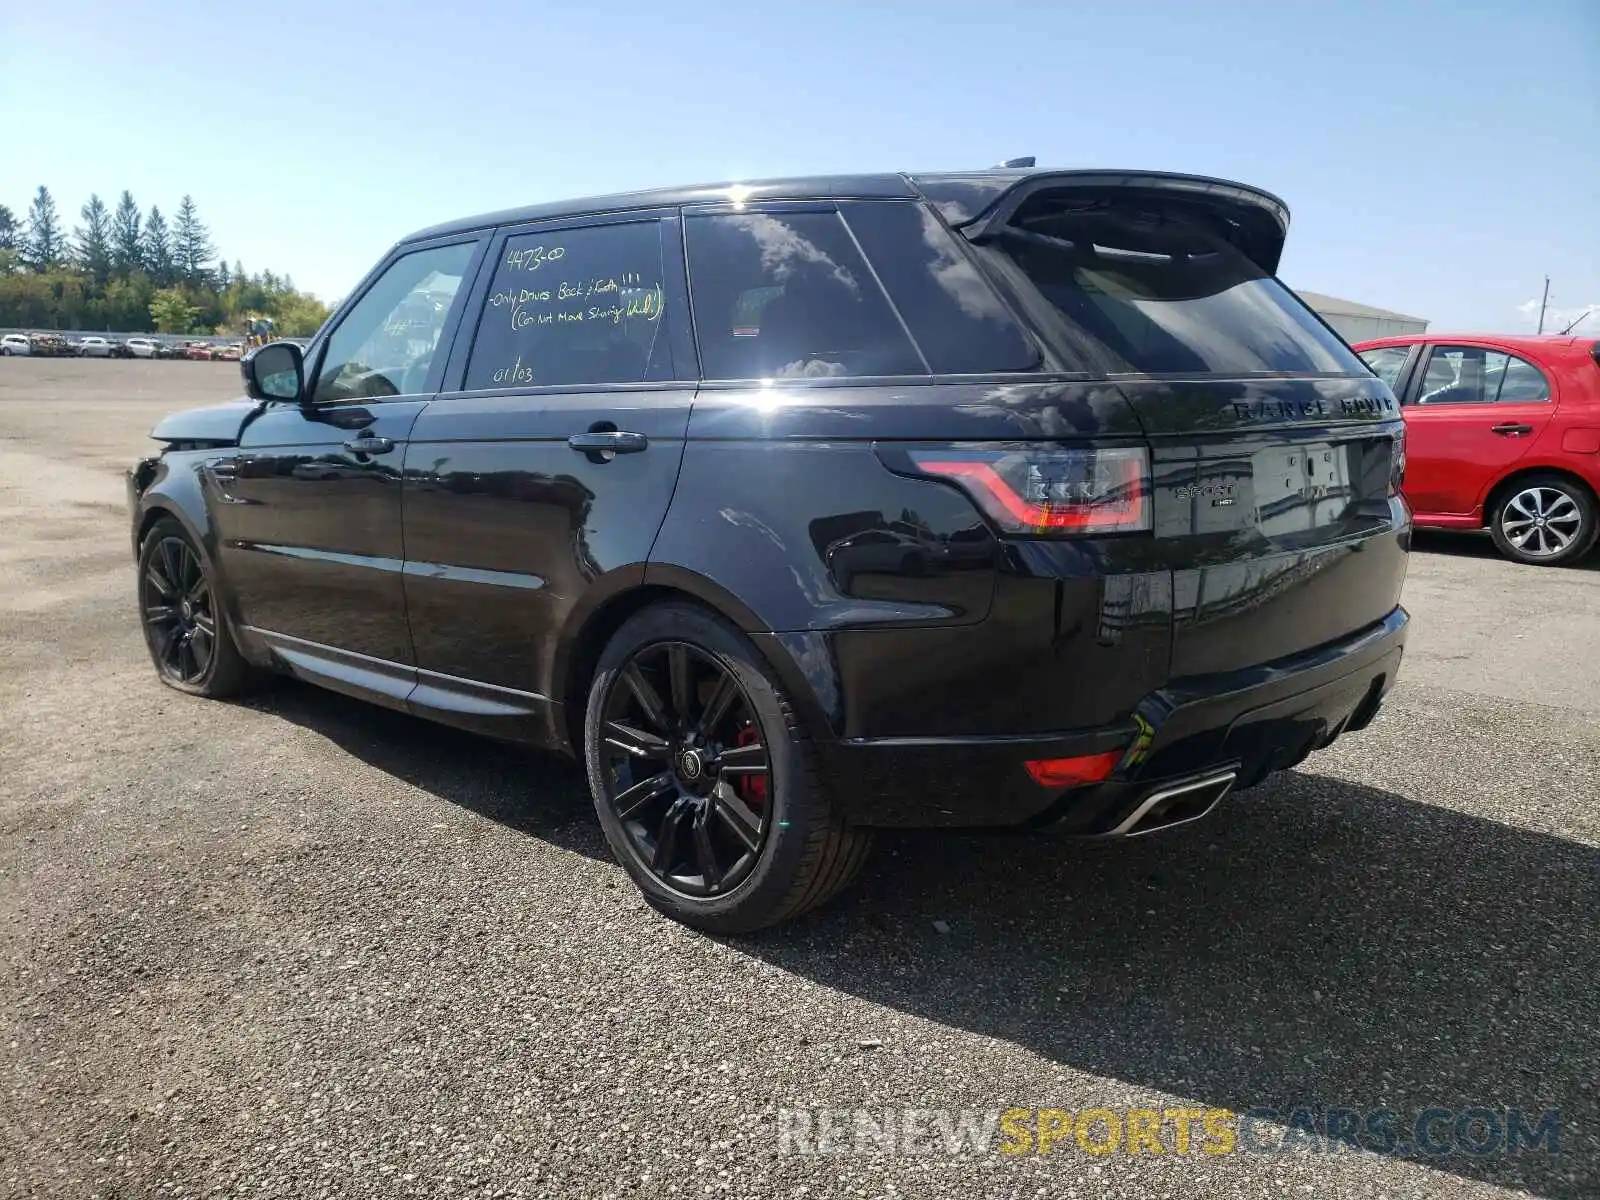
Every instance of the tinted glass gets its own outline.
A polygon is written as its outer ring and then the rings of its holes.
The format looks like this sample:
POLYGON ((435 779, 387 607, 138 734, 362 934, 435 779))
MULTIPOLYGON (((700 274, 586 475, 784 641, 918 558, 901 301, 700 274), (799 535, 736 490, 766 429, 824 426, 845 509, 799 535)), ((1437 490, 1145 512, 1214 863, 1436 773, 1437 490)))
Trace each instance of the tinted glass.
POLYGON ((313 398, 318 402, 355 398, 418 394, 425 391, 440 337, 476 245, 469 242, 417 251, 395 260, 372 286, 341 317, 325 352, 313 398))
POLYGON ((1416 403, 1421 404, 1486 403, 1503 402, 1536 402, 1549 400, 1548 386, 1541 372, 1526 361, 1504 353, 1477 347, 1441 345, 1434 347, 1416 403))
POLYGON ((1046 304, 1038 309, 1090 369, 1111 372, 1199 374, 1300 373, 1359 373, 1363 367, 1352 351, 1283 286, 1201 221, 1167 214, 1152 215, 1099 202, 1071 208, 1073 201, 1044 194, 1026 205, 993 243, 998 261, 1009 265, 1019 289, 1032 289, 1046 304))
POLYGON ((1547 381, 1541 371, 1525 360, 1514 356, 1506 355, 1507 362, 1497 397, 1498 402, 1533 402, 1548 401, 1550 397, 1547 381))
POLYGON ((861 203, 845 208, 845 217, 934 373, 980 373, 1030 370, 1039 364, 1039 354, 990 285, 930 209, 915 203, 861 203))
POLYGON ((648 221, 531 233, 508 238, 501 249, 472 350, 465 383, 467 389, 630 383, 675 378, 666 327, 675 314, 666 312, 661 223, 648 221))
POLYGON ((738 214, 692 217, 685 221, 691 290, 703 377, 710 379, 806 378, 922 374, 927 370, 864 263, 838 213, 805 212, 781 214, 738 214))
POLYGON ((1411 348, 1407 346, 1379 348, 1360 352, 1360 357, 1372 371, 1392 389, 1397 391, 1399 386, 1399 378, 1411 353, 1411 348))

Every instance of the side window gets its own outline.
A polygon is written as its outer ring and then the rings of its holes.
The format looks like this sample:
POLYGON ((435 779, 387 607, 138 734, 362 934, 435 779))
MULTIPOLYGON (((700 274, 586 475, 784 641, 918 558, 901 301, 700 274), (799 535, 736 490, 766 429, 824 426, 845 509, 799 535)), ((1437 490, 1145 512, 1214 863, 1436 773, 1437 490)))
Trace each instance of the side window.
POLYGON ((1550 395, 1543 374, 1531 364, 1512 355, 1479 347, 1442 345, 1434 347, 1425 377, 1417 399, 1417 404, 1521 402, 1547 401, 1550 395))
POLYGON ((1410 345, 1378 348, 1360 352, 1360 356, 1370 370, 1393 390, 1398 392, 1400 376, 1412 351, 1410 345))
POLYGON ((708 379, 819 378, 927 374, 927 369, 886 300, 836 211, 692 216, 685 220, 691 294, 703 376, 708 379))
POLYGON ((917 203, 861 203, 843 209, 848 223, 935 373, 982 373, 1024 371, 1038 368, 1040 355, 986 279, 961 250, 931 210, 917 203))
POLYGON ((681 317, 667 312, 661 222, 650 220, 525 233, 504 240, 471 352, 464 386, 468 389, 615 384, 677 379, 666 333, 667 322, 681 317))
POLYGON ((1549 401, 1550 395, 1548 384, 1544 374, 1532 364, 1518 357, 1506 355, 1507 363, 1497 398, 1498 402, 1538 402, 1549 401))
POLYGON ((476 246, 471 241, 417 251, 397 258, 340 319, 329 340, 314 391, 315 402, 414 394, 424 392, 443 330, 476 246))

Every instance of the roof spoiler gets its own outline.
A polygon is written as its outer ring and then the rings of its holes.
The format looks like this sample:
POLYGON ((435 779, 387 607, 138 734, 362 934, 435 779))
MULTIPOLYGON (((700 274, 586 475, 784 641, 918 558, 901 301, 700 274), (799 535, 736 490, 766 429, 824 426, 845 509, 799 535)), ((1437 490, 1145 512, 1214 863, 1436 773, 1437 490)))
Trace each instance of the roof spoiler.
POLYGON ((1132 200, 1179 200, 1187 207, 1207 210, 1224 219, 1232 243, 1267 273, 1276 275, 1288 229, 1289 211, 1284 201, 1274 195, 1246 185, 1201 176, 1139 171, 1069 171, 1029 173, 1003 189, 978 215, 953 223, 969 240, 982 241, 1006 225, 1024 203, 1041 192, 1082 191, 1099 193, 1108 198, 1120 193, 1132 200))

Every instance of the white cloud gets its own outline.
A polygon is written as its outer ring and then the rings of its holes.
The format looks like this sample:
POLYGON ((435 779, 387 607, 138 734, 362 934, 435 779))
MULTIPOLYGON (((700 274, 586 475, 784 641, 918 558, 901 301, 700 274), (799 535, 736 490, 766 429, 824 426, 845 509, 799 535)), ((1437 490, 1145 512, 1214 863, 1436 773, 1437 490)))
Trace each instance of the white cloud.
MULTIPOLYGON (((1568 307, 1551 304, 1545 309, 1544 330, 1545 334, 1559 334, 1571 325, 1573 335, 1586 334, 1600 337, 1600 302, 1568 307)), ((1537 332, 1541 301, 1536 297, 1518 306, 1519 326, 1527 332, 1537 332)))

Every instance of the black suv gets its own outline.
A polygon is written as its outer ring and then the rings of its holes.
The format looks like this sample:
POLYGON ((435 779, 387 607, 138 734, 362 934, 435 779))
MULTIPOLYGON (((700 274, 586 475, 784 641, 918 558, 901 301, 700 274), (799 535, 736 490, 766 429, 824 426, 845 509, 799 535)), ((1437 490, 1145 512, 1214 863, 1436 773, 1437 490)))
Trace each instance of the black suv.
POLYGON ((605 836, 649 901, 681 921, 719 932, 767 926, 826 900, 852 877, 877 827, 1024 829, 1113 838, 1175 825, 1370 721, 1397 672, 1408 618, 1399 603, 1408 545, 1402 426, 1392 392, 1274 276, 1289 220, 1282 201, 1249 186, 1167 173, 1010 170, 822 178, 644 192, 501 212, 426 229, 395 246, 306 349, 279 341, 243 360, 247 399, 166 418, 152 434, 167 447, 129 474, 142 622, 162 680, 195 695, 224 696, 269 669, 443 722, 584 757, 605 836))

